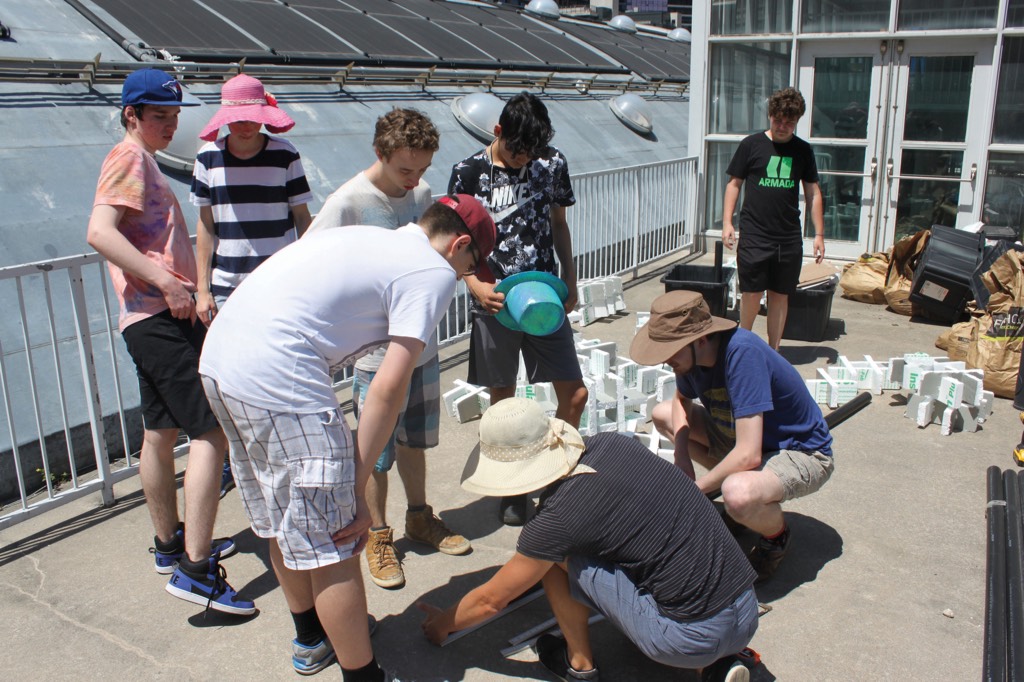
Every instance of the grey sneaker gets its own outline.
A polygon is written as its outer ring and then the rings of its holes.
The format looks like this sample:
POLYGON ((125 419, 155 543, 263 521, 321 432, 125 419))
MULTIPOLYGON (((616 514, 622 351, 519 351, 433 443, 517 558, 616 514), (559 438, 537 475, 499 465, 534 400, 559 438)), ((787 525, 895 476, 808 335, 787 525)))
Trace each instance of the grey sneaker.
POLYGON ((292 641, 293 652, 292 663, 296 672, 301 675, 313 675, 330 666, 336 661, 336 654, 330 641, 326 637, 314 646, 306 646, 301 644, 296 640, 292 641))
POLYGON ((701 682, 749 682, 750 678, 750 674, 749 670, 740 660, 737 656, 732 655, 721 658, 717 661, 703 670, 701 677, 701 682))
POLYGON ((769 540, 762 536, 749 553, 748 558, 757 575, 755 584, 759 584, 771 578, 786 554, 790 541, 790 531, 788 527, 776 540, 769 540))

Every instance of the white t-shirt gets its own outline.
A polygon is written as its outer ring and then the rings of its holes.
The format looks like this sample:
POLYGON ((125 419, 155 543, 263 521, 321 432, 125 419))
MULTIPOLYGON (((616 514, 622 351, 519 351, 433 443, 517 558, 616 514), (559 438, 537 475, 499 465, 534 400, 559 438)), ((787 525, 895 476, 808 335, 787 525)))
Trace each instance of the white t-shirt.
POLYGON ((307 235, 331 227, 358 225, 372 225, 393 229, 411 222, 417 222, 432 202, 429 185, 421 179, 418 185, 401 197, 390 197, 375 186, 364 172, 360 172, 330 195, 306 232, 307 235))
MULTIPOLYGON (((371 225, 392 229, 411 223, 417 222, 432 202, 430 186, 421 179, 417 186, 402 197, 390 197, 374 185, 364 172, 360 172, 331 194, 305 234, 340 226, 371 225)), ((382 348, 360 358, 356 363, 357 369, 372 372, 378 370, 387 349, 382 348)), ((437 337, 435 333, 422 354, 418 366, 424 365, 437 354, 437 337)))
POLYGON ((368 226, 355 226, 308 235, 278 252, 245 279, 216 317, 206 337, 199 373, 216 379, 225 394, 265 409, 295 413, 314 413, 338 407, 332 387, 332 375, 364 353, 387 344, 396 335, 428 342, 452 300, 457 280, 455 271, 433 247, 419 225, 411 224, 394 231, 368 226))

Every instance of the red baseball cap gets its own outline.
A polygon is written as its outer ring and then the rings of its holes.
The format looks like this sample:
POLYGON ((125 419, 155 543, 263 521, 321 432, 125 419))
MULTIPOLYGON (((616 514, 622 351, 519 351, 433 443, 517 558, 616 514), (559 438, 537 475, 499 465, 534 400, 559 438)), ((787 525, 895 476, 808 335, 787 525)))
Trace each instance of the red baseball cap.
POLYGON ((495 223, 486 209, 475 197, 465 194, 457 194, 440 198, 438 202, 455 210, 466 226, 480 254, 480 258, 477 267, 476 274, 479 279, 486 282, 494 282, 495 278, 487 264, 487 259, 494 247, 496 239, 496 230, 495 223))

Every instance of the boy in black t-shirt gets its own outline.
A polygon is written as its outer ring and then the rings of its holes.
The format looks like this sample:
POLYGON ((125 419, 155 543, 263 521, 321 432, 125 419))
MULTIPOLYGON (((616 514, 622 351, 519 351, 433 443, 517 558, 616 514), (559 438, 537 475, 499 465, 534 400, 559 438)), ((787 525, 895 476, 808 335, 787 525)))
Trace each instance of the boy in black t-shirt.
POLYGON ((796 291, 803 253, 800 218, 798 181, 802 182, 806 203, 815 232, 813 251, 818 264, 824 257, 823 206, 814 154, 809 144, 794 135, 795 126, 807 109, 802 95, 795 88, 786 88, 773 94, 768 103, 769 129, 749 136, 741 142, 727 169, 730 178, 724 194, 722 242, 731 250, 739 239, 732 220, 742 186, 745 192, 740 221, 742 235, 737 252, 739 287, 742 295, 740 325, 749 331, 759 310, 761 296, 767 290, 767 328, 769 346, 778 351, 786 320, 789 295, 796 291))
MULTIPOLYGON (((497 241, 487 264, 497 281, 522 272, 539 271, 560 275, 569 292, 564 302, 566 313, 574 310, 577 300, 576 272, 573 260, 571 236, 565 215, 567 207, 575 203, 565 156, 549 144, 554 134, 546 107, 536 96, 524 91, 507 102, 494 129, 495 139, 483 150, 453 166, 447 193, 462 193, 474 196, 489 209, 497 228, 497 241)), ((530 383, 551 381, 558 401, 556 416, 577 427, 588 397, 577 360, 571 327, 567 320, 551 336, 534 336, 505 328, 494 316, 504 306, 504 295, 493 290, 497 283, 470 276, 464 278, 474 298, 468 382, 487 387, 493 404, 514 395, 521 350, 530 383)), ((527 496, 519 495, 501 500, 500 515, 504 524, 522 526, 527 516, 527 496)))
POLYGON ((757 600, 752 585, 755 574, 709 500, 682 470, 653 454, 636 439, 619 433, 604 433, 585 439, 563 420, 547 417, 535 401, 513 397, 489 408, 480 421, 480 444, 467 461, 461 485, 470 492, 494 497, 543 490, 537 514, 524 525, 513 556, 493 577, 444 610, 423 602, 418 605, 427 615, 421 629, 437 645, 451 633, 479 624, 540 580, 563 636, 542 635, 535 644, 541 664, 561 680, 600 680, 586 624, 592 611, 600 613, 652 660, 674 668, 702 669, 702 680, 746 682, 750 675, 734 655, 748 644, 758 627, 757 600))

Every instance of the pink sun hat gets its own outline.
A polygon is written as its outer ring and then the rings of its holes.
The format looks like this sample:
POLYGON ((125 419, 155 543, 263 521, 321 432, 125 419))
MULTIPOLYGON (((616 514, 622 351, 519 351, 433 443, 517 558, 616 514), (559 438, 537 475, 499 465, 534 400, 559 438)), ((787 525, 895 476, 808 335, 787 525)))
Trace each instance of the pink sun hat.
POLYGON ((222 87, 220 108, 200 133, 199 138, 210 142, 216 140, 220 128, 231 123, 246 121, 258 122, 266 126, 268 131, 275 134, 286 132, 296 124, 285 112, 278 108, 275 98, 266 92, 260 80, 242 73, 226 81, 222 87))

